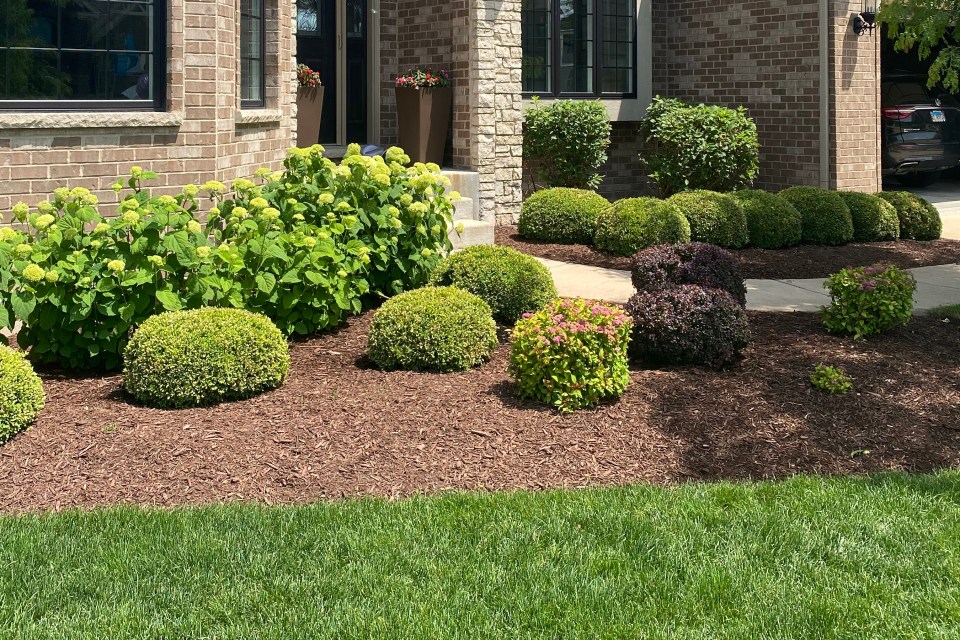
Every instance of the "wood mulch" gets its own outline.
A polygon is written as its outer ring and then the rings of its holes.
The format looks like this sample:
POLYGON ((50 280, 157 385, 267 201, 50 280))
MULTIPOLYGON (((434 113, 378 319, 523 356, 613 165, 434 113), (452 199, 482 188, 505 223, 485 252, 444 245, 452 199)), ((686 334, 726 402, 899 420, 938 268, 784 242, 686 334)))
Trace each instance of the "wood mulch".
MULTIPOLYGON (((960 263, 960 240, 941 239, 928 242, 905 240, 871 243, 855 243, 838 247, 806 245, 778 250, 768 250, 751 248, 731 251, 739 260, 745 279, 786 279, 821 278, 849 266, 867 266, 878 263, 890 263, 907 268, 960 263)), ((496 227, 496 244, 512 247, 525 253, 543 258, 606 268, 630 270, 630 258, 608 254, 588 245, 564 245, 528 240, 520 237, 515 226, 504 225, 496 227)))
POLYGON ((168 505, 237 501, 280 503, 365 495, 396 496, 453 489, 475 490, 612 485, 625 483, 781 477, 802 472, 844 474, 888 470, 926 471, 956 466, 960 460, 960 325, 923 317, 888 335, 862 342, 826 335, 814 314, 750 314, 755 338, 742 363, 724 374, 692 368, 633 371, 626 395, 615 404, 562 416, 538 404, 517 402, 506 370, 509 347, 503 343, 488 364, 468 373, 443 375, 377 371, 364 358, 370 314, 353 319, 342 330, 292 345, 291 376, 283 388, 254 399, 197 410, 155 410, 133 405, 120 389, 121 377, 42 373, 49 400, 35 427, 0 447, 0 511, 16 512, 129 503, 168 505), (813 366, 821 361, 845 367, 855 380, 855 393, 833 397, 811 387, 808 381, 813 366))

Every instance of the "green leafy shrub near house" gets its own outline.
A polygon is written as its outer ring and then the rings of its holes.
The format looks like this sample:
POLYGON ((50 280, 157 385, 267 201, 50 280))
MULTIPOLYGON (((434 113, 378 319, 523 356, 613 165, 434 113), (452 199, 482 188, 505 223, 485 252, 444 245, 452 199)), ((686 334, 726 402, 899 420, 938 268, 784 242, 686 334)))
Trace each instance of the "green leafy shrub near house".
POLYGON ((737 200, 728 195, 710 191, 698 190, 679 193, 669 198, 668 202, 674 205, 683 213, 690 225, 692 241, 709 243, 726 248, 740 248, 748 245, 749 239, 746 217, 742 207, 737 200))
POLYGON ((855 192, 838 192, 850 210, 854 229, 853 238, 854 242, 872 242, 886 240, 896 240, 900 234, 898 216, 893 206, 875 195, 855 192))
POLYGON ((800 243, 802 235, 802 219, 800 214, 790 202, 774 194, 760 190, 742 190, 729 193, 742 205, 746 217, 750 246, 766 249, 777 249, 793 246, 800 243))
POLYGON ((650 293, 682 285, 694 285, 726 291, 742 306, 746 306, 746 287, 737 259, 728 251, 714 245, 703 243, 662 245, 645 249, 637 253, 632 260, 631 279, 636 291, 650 293))
POLYGON ((850 335, 857 339, 882 332, 908 323, 911 317, 916 280, 910 273, 894 265, 876 265, 878 266, 844 269, 828 278, 825 285, 831 296, 831 305, 822 309, 823 324, 832 332, 850 335))
POLYGON ((939 213, 935 207, 925 199, 908 192, 882 192, 877 195, 893 206, 896 211, 899 221, 901 238, 926 241, 940 239, 942 231, 942 221, 939 213))
POLYGON ((839 368, 819 363, 815 367, 810 379, 813 386, 832 394, 840 394, 848 392, 852 387, 852 381, 849 375, 839 368))
POLYGON ((558 100, 543 106, 535 101, 534 106, 525 112, 523 131, 523 155, 532 161, 537 176, 547 187, 569 187, 583 189, 597 188, 602 178, 597 171, 607 159, 606 151, 610 143, 611 124, 605 107, 600 101, 572 100, 558 100))
POLYGON ((565 244, 592 244, 599 214, 611 206, 609 201, 593 191, 569 188, 551 188, 538 191, 524 200, 518 223, 518 232, 525 238, 565 244))
POLYGON ((620 397, 629 383, 628 352, 631 322, 622 308, 580 299, 557 299, 538 312, 526 315, 517 324, 513 332, 509 372, 515 378, 517 395, 522 399, 536 399, 565 412, 595 405, 604 400, 620 397))
POLYGON ((719 106, 693 105, 674 99, 666 99, 657 96, 649 106, 641 127, 647 148, 641 155, 641 159, 649 171, 650 176, 665 197, 681 191, 702 189, 723 192, 750 187, 757 176, 759 165, 759 146, 756 126, 743 107, 732 109, 719 106))
POLYGON ((436 286, 454 286, 478 296, 489 305, 496 320, 508 325, 516 322, 524 312, 537 311, 558 295, 550 272, 544 265, 534 258, 508 247, 496 246, 472 246, 453 254, 442 261, 433 275, 431 283, 436 286))
POLYGON ((157 175, 134 166, 129 181, 114 185, 121 198, 118 215, 109 219, 100 213, 98 199, 86 189, 59 189, 33 213, 24 203, 14 207, 14 218, 25 225, 25 232, 8 231, 0 234, 0 283, 6 296, 0 299, 0 315, 10 329, 18 318, 23 324, 17 340, 33 360, 74 368, 118 368, 131 330, 156 313, 209 306, 243 308, 269 316, 285 334, 309 334, 341 324, 347 315, 361 311, 364 299, 374 293, 383 295, 425 284, 450 243, 446 235, 454 210, 438 168, 424 165, 403 166, 409 159, 398 148, 387 151, 387 160, 360 157, 353 146, 339 167, 323 157, 320 146, 291 150, 284 172, 259 171, 263 185, 239 178, 229 188, 214 180, 200 187, 188 184, 178 196, 151 196, 140 183, 157 175), (201 197, 209 195, 213 205, 205 210, 201 197))
POLYGON ((495 323, 489 305, 476 295, 454 287, 426 287, 401 294, 387 301, 374 314, 368 341, 368 354, 371 361, 384 370, 402 369, 420 371, 466 371, 480 364, 488 358, 498 343, 495 323))
POLYGON ((810 186, 790 187, 778 194, 793 205, 801 215, 802 227, 802 239, 804 243, 824 245, 843 245, 853 240, 853 222, 849 208, 842 198, 837 192, 810 186))
POLYGON ((745 310, 725 291, 692 285, 683 285, 652 292, 639 292, 628 301, 627 309, 634 321, 631 355, 637 360, 650 364, 684 365, 692 364, 721 369, 732 365, 749 342, 750 333, 745 310))
POLYGON ((22 353, 0 344, 0 445, 31 425, 44 407, 45 397, 42 382, 22 353))
POLYGON ((149 406, 164 408, 178 408, 208 405, 224 401, 244 399, 281 386, 289 369, 288 345, 282 332, 265 316, 238 309, 207 309, 163 313, 149 318, 136 330, 124 353, 124 387, 137 400, 149 406))
POLYGON ((690 241, 690 225, 678 208, 671 203, 653 198, 632 198, 619 200, 599 215, 594 243, 598 248, 618 255, 629 256, 644 248, 661 244, 686 243, 690 241))

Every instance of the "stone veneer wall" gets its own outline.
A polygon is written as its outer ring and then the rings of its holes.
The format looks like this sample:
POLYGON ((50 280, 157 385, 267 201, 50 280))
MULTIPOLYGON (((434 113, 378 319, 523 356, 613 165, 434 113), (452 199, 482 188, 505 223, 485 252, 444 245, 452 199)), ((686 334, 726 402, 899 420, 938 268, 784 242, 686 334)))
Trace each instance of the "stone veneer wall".
POLYGON ((9 210, 18 199, 34 204, 60 185, 92 188, 106 203, 116 201, 109 186, 136 164, 157 171, 161 178, 150 183, 159 191, 174 192, 184 185, 214 179, 225 181, 250 175, 261 166, 279 167, 286 149, 294 143, 295 77, 290 64, 293 58, 293 0, 267 0, 267 108, 241 111, 239 107, 239 0, 168 0, 167 7, 169 25, 167 49, 167 112, 155 113, 0 113, 0 211, 9 210))
POLYGON ((416 65, 443 67, 449 71, 454 89, 453 123, 448 158, 451 167, 477 171, 480 175, 480 199, 478 210, 480 219, 513 219, 520 211, 522 101, 520 94, 520 0, 381 0, 381 143, 387 145, 396 143, 396 116, 393 90, 396 74, 416 65))

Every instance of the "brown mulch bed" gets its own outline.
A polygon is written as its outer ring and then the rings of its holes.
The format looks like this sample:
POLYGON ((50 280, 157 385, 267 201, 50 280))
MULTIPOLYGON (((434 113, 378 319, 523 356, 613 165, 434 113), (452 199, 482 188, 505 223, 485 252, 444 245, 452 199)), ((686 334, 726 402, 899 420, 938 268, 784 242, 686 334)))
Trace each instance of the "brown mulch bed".
POLYGON ((615 404, 562 416, 538 404, 517 402, 506 370, 509 348, 504 343, 482 369, 460 374, 385 373, 371 368, 363 358, 370 314, 354 319, 340 331, 293 345, 291 375, 285 387, 252 400, 198 410, 163 411, 133 405, 120 389, 121 378, 43 373, 48 400, 36 426, 0 448, 0 511, 14 512, 131 503, 170 505, 226 501, 295 502, 358 495, 394 496, 451 489, 506 489, 779 477, 802 472, 840 474, 887 470, 925 471, 957 465, 960 460, 960 326, 917 317, 909 327, 874 340, 858 342, 826 335, 813 314, 751 314, 755 338, 742 363, 726 374, 695 369, 635 370, 625 396, 615 404), (807 381, 813 366, 821 361, 844 366, 855 380, 855 393, 834 397, 813 389, 807 381))
MULTIPOLYGON (((847 266, 867 266, 881 262, 894 264, 907 268, 960 263, 960 241, 942 239, 928 242, 906 240, 872 243, 855 243, 839 247, 807 245, 779 250, 745 249, 733 251, 740 263, 745 279, 793 279, 825 277, 847 266)), ((511 247, 528 254, 544 258, 613 269, 630 270, 630 258, 608 254, 586 245, 564 245, 528 240, 519 236, 515 226, 502 225, 496 228, 496 244, 511 247)))

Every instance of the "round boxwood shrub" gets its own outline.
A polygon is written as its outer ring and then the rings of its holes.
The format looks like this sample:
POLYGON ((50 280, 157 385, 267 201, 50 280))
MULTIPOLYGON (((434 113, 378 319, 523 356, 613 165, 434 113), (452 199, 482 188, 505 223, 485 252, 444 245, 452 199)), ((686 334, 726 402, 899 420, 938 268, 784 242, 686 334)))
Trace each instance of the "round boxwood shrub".
POLYGON ((654 292, 681 285, 694 285, 726 291, 744 307, 746 303, 746 286, 737 260, 730 252, 714 245, 703 243, 691 243, 676 245, 660 245, 637 252, 632 261, 632 283, 639 292, 654 292))
POLYGON ((0 443, 5 442, 31 425, 45 405, 45 395, 41 381, 23 354, 4 345, 0 345, 0 443))
POLYGON ((524 200, 518 223, 518 232, 525 238, 564 244, 592 244, 598 215, 610 206, 610 202, 593 191, 571 188, 551 188, 538 191, 524 200))
POLYGON ((138 400, 146 405, 163 408, 178 408, 209 405, 223 401, 243 399, 280 386, 286 378, 289 366, 288 346, 284 336, 271 320, 264 316, 239 309, 204 308, 196 310, 169 312, 149 317, 135 332, 124 352, 124 387, 138 400))
POLYGON ((671 203, 653 198, 631 198, 620 200, 601 213, 597 221, 595 244, 598 248, 618 255, 629 256, 644 248, 661 244, 686 243, 690 241, 690 225, 679 209, 671 203))
POLYGON ((730 193, 743 207, 747 223, 750 246, 766 249, 777 249, 793 246, 800 243, 802 235, 802 224, 801 215, 791 203, 778 195, 760 190, 743 190, 730 193))
POLYGON ((893 206, 898 216, 900 228, 900 237, 905 239, 924 240, 934 240, 941 238, 942 228, 942 221, 939 213, 935 207, 925 199, 908 192, 884 192, 877 195, 893 206))
POLYGON ((639 292, 628 301, 627 310, 633 318, 634 324, 631 354, 636 359, 649 364, 697 364, 719 369, 732 365, 749 342, 750 334, 745 310, 727 292, 693 285, 683 285, 654 292, 639 292))
POLYGON ((668 202, 675 205, 683 213, 690 225, 692 240, 709 243, 728 248, 739 248, 747 245, 749 238, 746 218, 742 207, 737 200, 728 195, 706 190, 698 190, 679 193, 669 198, 668 202))
POLYGON ((875 195, 856 192, 840 192, 840 196, 844 199, 851 213, 854 231, 853 241, 858 242, 871 242, 887 240, 896 240, 900 233, 898 217, 895 208, 884 200, 875 195))
POLYGON ((464 371, 478 365, 487 359, 497 344, 496 326, 489 305, 476 295, 455 287, 427 287, 401 294, 387 301, 374 315, 368 341, 368 356, 375 364, 385 370, 401 369, 423 371, 464 371))
POLYGON ((621 396, 629 383, 628 354, 631 321, 622 308, 581 299, 557 299, 539 312, 525 315, 517 324, 513 333, 509 372, 515 378, 517 394, 522 399, 536 399, 565 411, 596 405, 603 400, 621 396))
POLYGON ((432 284, 439 286, 455 286, 480 297, 489 305, 495 319, 505 324, 514 324, 524 312, 536 311, 558 296, 551 273, 544 265, 534 258, 508 247, 480 245, 466 248, 447 257, 439 266, 432 276, 432 284))
POLYGON ((809 244, 830 245, 843 245, 853 240, 853 224, 850 210, 838 192, 810 186, 789 187, 778 195, 789 201, 801 215, 802 229, 802 241, 809 244))

